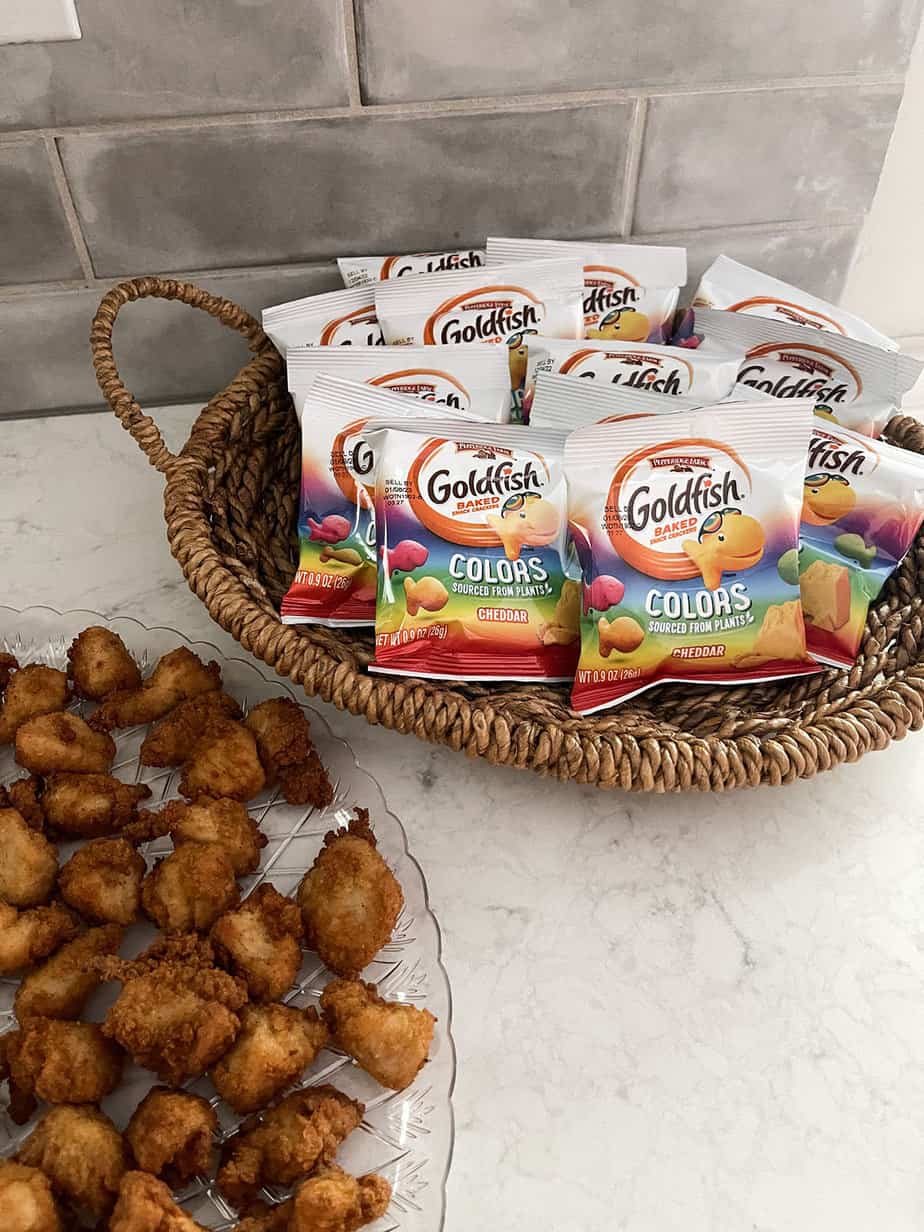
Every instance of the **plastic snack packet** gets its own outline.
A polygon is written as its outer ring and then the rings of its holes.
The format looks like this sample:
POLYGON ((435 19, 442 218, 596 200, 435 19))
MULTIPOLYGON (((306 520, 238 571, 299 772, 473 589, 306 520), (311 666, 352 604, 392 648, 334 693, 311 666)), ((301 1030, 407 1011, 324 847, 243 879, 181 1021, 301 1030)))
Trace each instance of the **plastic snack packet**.
POLYGON ((738 374, 738 392, 742 397, 762 392, 775 398, 812 397, 823 410, 842 425, 877 438, 924 368, 924 364, 914 358, 831 333, 820 334, 817 330, 779 320, 770 320, 727 311, 696 309, 694 330, 704 338, 704 345, 723 345, 745 350, 745 356, 738 374))
POLYGON ((564 435, 516 427, 447 422, 378 424, 370 435, 378 460, 376 479, 376 531, 381 562, 376 613, 376 648, 371 671, 466 680, 571 680, 577 656, 579 585, 566 577, 567 523, 562 457, 564 435))
POLYGON ((720 405, 580 429, 568 436, 565 453, 571 531, 583 572, 582 645, 571 698, 574 709, 584 714, 612 706, 665 681, 735 685, 817 671, 807 652, 797 577, 783 575, 777 563, 797 548, 804 462, 812 423, 812 402, 786 402, 768 422, 765 403, 720 405))
POLYGON ((597 340, 664 343, 668 341, 680 289, 687 280, 686 248, 646 245, 489 237, 486 244, 488 264, 578 254, 584 266, 584 313, 585 337, 597 340))
POLYGON ((795 569, 799 574, 809 653, 822 663, 849 667, 857 658, 869 607, 909 550, 924 518, 924 457, 815 418, 808 454, 801 528, 802 549, 786 561, 787 572, 795 569))
POLYGON ((734 350, 718 346, 706 346, 691 350, 650 343, 629 343, 586 340, 577 344, 572 341, 535 336, 528 339, 527 369, 523 404, 524 420, 528 422, 536 375, 543 372, 579 377, 589 383, 609 384, 621 388, 652 392, 667 396, 694 396, 704 403, 719 401, 731 394, 744 354, 743 349, 734 350))
POLYGON ((781 322, 833 333, 891 351, 899 349, 897 343, 861 319, 846 311, 787 283, 742 264, 721 254, 703 274, 693 300, 694 309, 709 308, 773 319, 781 322))
POLYGON ((361 347, 337 348, 299 347, 289 349, 286 356, 288 386, 296 408, 300 409, 316 375, 324 372, 418 398, 445 408, 443 414, 470 411, 479 417, 504 422, 509 414, 510 402, 509 368, 505 351, 497 346, 485 344, 460 347, 361 347))
MULTIPOLYGON (((366 429, 370 419, 385 415, 391 420, 432 418, 442 424, 446 419, 446 410, 406 396, 326 374, 317 375, 305 398, 301 413, 302 435, 302 469, 299 521, 299 566, 280 607, 283 624, 313 623, 334 626, 370 625, 375 620, 376 567, 373 495, 375 456, 366 429)), ((478 420, 474 414, 463 413, 466 419, 478 420)))
POLYGON ((600 423, 610 423, 672 413, 680 410, 693 411, 711 403, 687 396, 673 396, 618 385, 598 384, 572 376, 541 372, 537 374, 529 427, 569 432, 600 423))
POLYGON ((382 346, 384 341, 376 316, 372 293, 364 287, 321 294, 266 308, 262 313, 263 329, 284 356, 291 346, 382 346))
POLYGON ((431 252, 392 256, 337 258, 338 267, 345 286, 350 287, 370 285, 377 282, 405 276, 475 268, 485 265, 486 257, 484 250, 469 249, 444 252, 431 252))
POLYGON ((526 368, 528 336, 539 332, 552 337, 581 338, 582 328, 582 265, 575 256, 528 262, 519 262, 482 270, 404 277, 375 285, 376 310, 387 343, 406 345, 452 345, 478 343, 504 344, 509 348, 510 378, 515 406, 518 410, 526 368))

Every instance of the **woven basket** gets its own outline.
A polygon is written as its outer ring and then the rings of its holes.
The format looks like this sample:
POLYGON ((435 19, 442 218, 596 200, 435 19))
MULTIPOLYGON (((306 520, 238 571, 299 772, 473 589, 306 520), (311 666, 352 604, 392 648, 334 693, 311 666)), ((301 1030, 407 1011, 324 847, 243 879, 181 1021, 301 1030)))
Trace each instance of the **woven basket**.
MULTIPOLYGON (((788 783, 858 758, 924 725, 924 536, 919 539, 869 614, 860 657, 851 671, 831 670, 809 678, 727 689, 677 685, 658 689, 609 712, 580 718, 568 706, 568 688, 531 685, 481 686, 369 675, 372 631, 283 626, 277 611, 296 567, 300 450, 299 425, 286 387, 284 362, 255 319, 236 305, 187 283, 152 277, 123 282, 104 296, 92 325, 91 344, 97 378, 110 407, 166 480, 165 511, 169 544, 189 584, 214 619, 247 650, 312 694, 377 724, 498 763, 606 788, 666 792, 788 783), (254 357, 202 411, 179 455, 169 452, 157 427, 122 384, 112 353, 112 325, 124 303, 150 297, 177 300, 203 310, 244 336, 254 357)), ((924 454, 924 426, 905 416, 888 424, 890 442, 924 454)))

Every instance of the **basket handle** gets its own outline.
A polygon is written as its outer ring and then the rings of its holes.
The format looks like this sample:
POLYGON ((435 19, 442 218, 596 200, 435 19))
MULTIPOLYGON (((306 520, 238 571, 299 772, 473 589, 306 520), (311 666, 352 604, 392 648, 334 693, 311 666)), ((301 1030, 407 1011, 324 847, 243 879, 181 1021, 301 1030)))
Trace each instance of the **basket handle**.
POLYGON ((116 316, 127 302, 148 298, 177 300, 206 312, 245 337, 252 352, 258 352, 270 344, 257 319, 231 301, 212 294, 191 283, 151 276, 128 280, 113 287, 102 299, 92 322, 90 337, 92 358, 98 384, 112 410, 157 470, 164 473, 176 459, 168 448, 154 420, 143 412, 139 404, 122 383, 113 353, 112 332, 116 316))

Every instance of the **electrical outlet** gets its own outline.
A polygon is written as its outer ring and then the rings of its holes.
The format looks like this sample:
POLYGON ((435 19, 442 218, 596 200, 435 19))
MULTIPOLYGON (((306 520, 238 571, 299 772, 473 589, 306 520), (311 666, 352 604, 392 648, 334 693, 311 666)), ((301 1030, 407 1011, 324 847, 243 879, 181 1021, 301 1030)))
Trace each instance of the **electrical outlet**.
POLYGON ((74 40, 81 39, 81 31, 74 0, 0 0, 0 44, 74 40))

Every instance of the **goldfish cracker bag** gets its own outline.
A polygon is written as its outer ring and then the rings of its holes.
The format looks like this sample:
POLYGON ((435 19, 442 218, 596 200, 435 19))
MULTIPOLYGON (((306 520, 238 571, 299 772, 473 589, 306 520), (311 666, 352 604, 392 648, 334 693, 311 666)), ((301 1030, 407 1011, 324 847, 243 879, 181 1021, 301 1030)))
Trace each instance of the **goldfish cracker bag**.
POLYGON ((845 337, 778 320, 769 320, 726 311, 697 309, 695 315, 695 332, 704 339, 704 345, 720 344, 744 349, 745 355, 737 377, 739 395, 747 397, 759 392, 777 398, 814 397, 821 411, 848 428, 877 438, 924 367, 919 360, 845 337))
POLYGON ((797 575, 784 575, 778 564, 797 548, 804 462, 812 421, 812 402, 788 402, 768 423, 765 403, 720 405, 581 429, 568 436, 565 454, 570 526, 583 572, 580 658, 572 693, 572 706, 582 714, 610 707, 665 681, 735 685, 817 671, 807 654, 797 575))
POLYGON ((499 266, 489 269, 408 277, 375 285, 376 308, 386 342, 393 345, 456 345, 477 342, 507 345, 514 407, 518 414, 526 368, 528 336, 539 332, 553 337, 580 338, 582 331, 582 266, 578 257, 565 257, 499 266))
POLYGON ((266 308, 262 314, 263 329, 284 356, 291 346, 384 346, 384 340, 377 320, 371 290, 361 288, 330 292, 266 308))
MULTIPOLYGON (((298 531, 300 548, 298 569, 280 608, 283 624, 309 623, 336 626, 370 625, 375 619, 376 566, 373 496, 375 458, 366 428, 370 420, 383 415, 393 419, 432 417, 442 423, 446 418, 445 408, 430 407, 423 401, 322 373, 315 378, 301 408, 302 444, 302 469, 298 531)), ((465 418, 474 420, 478 417, 466 413, 465 418)))
POLYGON ((566 491, 562 469, 563 434, 492 425, 445 423, 378 424, 371 436, 378 459, 376 482, 376 527, 380 564, 373 671, 462 680, 562 680, 572 678, 578 647, 579 585, 564 574, 567 545, 566 491))
POLYGON ((444 252, 431 252, 410 254, 401 256, 337 258, 337 264, 345 286, 350 287, 369 285, 381 281, 405 276, 476 268, 485 265, 486 258, 484 250, 469 249, 444 252))
POLYGON ((668 341, 680 290, 687 280, 686 248, 680 247, 489 237, 486 245, 488 264, 571 254, 578 254, 584 266, 584 337, 612 341, 664 343, 668 341))
POLYGON ((789 556, 786 570, 799 572, 808 648, 818 661, 837 666, 853 665, 860 647, 869 606, 909 550, 924 518, 924 457, 865 437, 816 417, 809 448, 804 487, 800 552, 789 556))
POLYGON ((844 310, 782 281, 740 263, 721 254, 703 274, 693 300, 693 308, 711 308, 771 319, 836 334, 888 350, 897 350, 898 344, 863 320, 844 310))
POLYGON ((485 344, 461 347, 355 347, 334 348, 300 347, 290 349, 286 356, 288 383, 295 407, 299 409, 316 376, 324 372, 414 397, 444 407, 444 415, 467 410, 481 418, 504 422, 509 414, 510 400, 509 367, 504 349, 485 344))
POLYGON ((627 387, 596 383, 573 376, 540 372, 537 376, 529 426, 568 432, 600 423, 609 423, 668 414, 681 410, 691 411, 709 404, 695 398, 662 394, 627 387))
POLYGON ((535 336, 528 339, 527 370, 523 403, 524 419, 528 422, 537 373, 552 373, 579 377, 584 381, 669 396, 692 396, 704 403, 720 401, 732 392, 744 352, 719 346, 703 346, 693 351, 652 343, 629 343, 586 340, 576 344, 572 341, 535 336))

